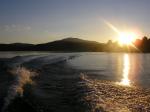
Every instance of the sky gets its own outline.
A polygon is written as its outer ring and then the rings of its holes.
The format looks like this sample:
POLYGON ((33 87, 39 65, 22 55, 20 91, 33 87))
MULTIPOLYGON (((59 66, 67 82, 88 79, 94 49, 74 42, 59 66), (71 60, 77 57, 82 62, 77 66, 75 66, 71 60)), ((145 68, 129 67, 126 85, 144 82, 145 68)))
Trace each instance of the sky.
POLYGON ((112 25, 122 32, 135 32, 138 34, 138 38, 141 38, 143 36, 149 36, 150 30, 149 32, 150 26, 150 0, 0 0, 0 43, 14 43, 18 42, 27 43, 43 43, 65 38, 68 37, 72 37, 101 42, 106 42, 110 39, 114 41, 118 39, 118 34, 110 27, 109 27, 107 23, 112 25))

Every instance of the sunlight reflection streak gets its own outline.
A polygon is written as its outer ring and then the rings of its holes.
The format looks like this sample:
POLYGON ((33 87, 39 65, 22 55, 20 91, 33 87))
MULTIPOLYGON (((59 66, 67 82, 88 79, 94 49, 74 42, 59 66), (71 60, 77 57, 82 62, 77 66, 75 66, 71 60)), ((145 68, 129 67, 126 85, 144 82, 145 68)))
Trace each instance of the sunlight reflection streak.
POLYGON ((123 75, 122 73, 123 77, 120 83, 119 84, 121 85, 130 86, 130 81, 128 77, 129 73, 130 66, 130 62, 128 54, 124 54, 123 61, 123 75))

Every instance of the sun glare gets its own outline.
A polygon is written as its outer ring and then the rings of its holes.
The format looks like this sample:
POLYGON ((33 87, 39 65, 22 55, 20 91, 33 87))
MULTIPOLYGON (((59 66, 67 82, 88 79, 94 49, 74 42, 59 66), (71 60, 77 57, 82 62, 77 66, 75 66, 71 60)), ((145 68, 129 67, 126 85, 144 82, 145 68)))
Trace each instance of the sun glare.
POLYGON ((122 45, 132 45, 132 44, 135 40, 137 36, 136 35, 135 33, 131 32, 122 32, 120 33, 119 34, 119 44, 122 45))
POLYGON ((106 25, 108 26, 119 35, 118 40, 119 44, 122 45, 133 45, 133 43, 136 39, 137 38, 137 34, 133 32, 120 32, 120 30, 119 30, 112 24, 105 20, 103 20, 106 25))

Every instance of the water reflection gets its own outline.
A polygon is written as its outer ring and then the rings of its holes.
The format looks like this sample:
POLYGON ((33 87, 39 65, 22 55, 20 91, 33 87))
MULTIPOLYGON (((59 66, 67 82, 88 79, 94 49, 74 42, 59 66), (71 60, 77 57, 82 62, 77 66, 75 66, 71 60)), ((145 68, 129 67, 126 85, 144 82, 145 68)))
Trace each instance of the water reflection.
POLYGON ((130 65, 129 55, 128 54, 124 54, 123 59, 123 72, 122 70, 123 74, 122 72, 123 77, 120 83, 119 84, 127 86, 130 86, 130 81, 128 77, 129 73, 130 65))

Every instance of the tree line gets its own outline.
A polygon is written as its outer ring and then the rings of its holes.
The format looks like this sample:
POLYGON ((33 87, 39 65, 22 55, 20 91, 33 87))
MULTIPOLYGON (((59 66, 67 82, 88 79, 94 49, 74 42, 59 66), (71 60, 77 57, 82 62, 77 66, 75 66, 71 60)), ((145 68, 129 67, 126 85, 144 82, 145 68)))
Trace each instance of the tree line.
POLYGON ((133 45, 121 45, 117 42, 118 41, 114 42, 111 40, 110 40, 106 43, 105 50, 109 52, 142 52, 147 53, 145 52, 150 52, 150 38, 149 38, 146 36, 145 36, 141 39, 137 39, 131 44, 133 45))

